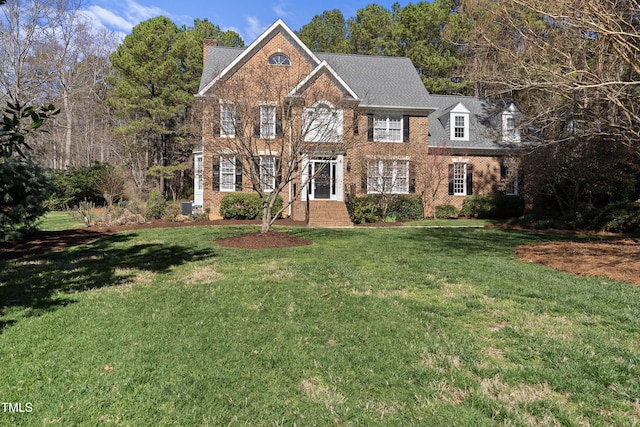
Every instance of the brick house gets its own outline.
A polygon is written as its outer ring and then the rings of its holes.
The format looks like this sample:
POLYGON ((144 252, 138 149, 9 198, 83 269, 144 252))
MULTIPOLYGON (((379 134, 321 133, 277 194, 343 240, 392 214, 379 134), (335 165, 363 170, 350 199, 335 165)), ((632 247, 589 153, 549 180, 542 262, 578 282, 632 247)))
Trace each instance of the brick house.
MULTIPOLYGON (((427 194, 430 180, 425 167, 430 158, 429 140, 446 148, 452 167, 450 175, 452 193, 437 194, 436 203, 461 204, 462 192, 495 190, 496 184, 480 184, 500 171, 501 159, 507 152, 478 138, 477 128, 484 124, 475 110, 483 105, 473 98, 430 96, 424 87, 409 58, 318 53, 311 52, 283 21, 278 20, 245 49, 218 47, 213 40, 205 40, 203 73, 198 94, 203 112, 202 146, 194 151, 194 204, 206 210, 211 218, 219 217, 220 202, 226 193, 279 191, 285 204, 284 216, 318 225, 350 225, 345 202, 347 196, 377 193, 396 194, 427 194)), ((425 217, 431 213, 429 204, 425 202, 425 217)), ((514 106, 510 106, 514 118, 518 114, 514 106)), ((507 124, 516 123, 504 116, 507 124)))

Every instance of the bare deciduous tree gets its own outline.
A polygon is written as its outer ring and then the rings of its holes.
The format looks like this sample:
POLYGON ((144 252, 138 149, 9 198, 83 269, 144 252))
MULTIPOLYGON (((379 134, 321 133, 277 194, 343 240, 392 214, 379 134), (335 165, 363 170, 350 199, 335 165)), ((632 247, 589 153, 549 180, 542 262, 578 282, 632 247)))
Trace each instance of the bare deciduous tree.
POLYGON ((466 18, 471 29, 465 42, 472 59, 467 69, 472 79, 478 82, 480 94, 516 96, 529 119, 528 125, 534 125, 537 132, 543 134, 547 142, 561 142, 578 139, 607 142, 621 142, 640 156, 640 112, 637 101, 640 85, 640 36, 638 32, 640 12, 640 3, 636 0, 559 0, 551 2, 544 0, 469 0, 461 4, 459 12, 466 18))

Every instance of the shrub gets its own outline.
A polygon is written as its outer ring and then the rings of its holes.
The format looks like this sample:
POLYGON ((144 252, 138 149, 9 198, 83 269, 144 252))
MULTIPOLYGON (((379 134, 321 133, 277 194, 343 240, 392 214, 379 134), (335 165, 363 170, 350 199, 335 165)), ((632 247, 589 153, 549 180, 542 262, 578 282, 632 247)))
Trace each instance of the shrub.
POLYGON ((156 189, 152 189, 149 195, 147 202, 145 214, 145 218, 150 219, 161 219, 164 213, 167 203, 165 196, 156 189))
POLYGON ((352 222, 360 224, 380 221, 381 215, 378 205, 378 201, 375 196, 371 195, 360 197, 350 196, 347 200, 347 206, 352 222))
POLYGON ((0 160, 0 239, 7 239, 18 237, 24 232, 35 227, 36 220, 49 210, 45 204, 54 188, 49 177, 43 168, 20 157, 10 157, 0 160))
POLYGON ((162 218, 164 220, 172 222, 176 220, 176 219, 181 213, 181 208, 178 204, 174 203, 171 203, 166 205, 162 218))
POLYGON ((351 219, 355 223, 364 223, 377 222, 383 220, 394 219, 394 221, 422 218, 423 212, 422 198, 418 195, 367 195, 359 197, 352 196, 347 199, 347 206, 351 219), (381 208, 384 196, 386 197, 388 205, 385 218, 382 218, 382 210, 381 208))
MULTIPOLYGON (((258 219, 262 218, 262 201, 260 197, 257 193, 230 193, 223 196, 221 201, 219 214, 225 219, 258 219)), ((272 210, 272 215, 274 215, 283 207, 283 199, 278 195, 272 210)))
POLYGON ((459 218, 458 217, 460 213, 458 209, 452 205, 449 204, 445 205, 441 205, 435 206, 435 217, 441 219, 459 218))
POLYGON ((91 166, 81 166, 71 167, 65 170, 56 170, 52 171, 53 179, 55 186, 55 191, 48 201, 50 208, 60 210, 72 206, 77 206, 81 202, 86 201, 101 205, 105 202, 103 194, 99 189, 101 179, 114 170, 113 166, 105 163, 96 163, 91 166))
POLYGON ((465 198, 461 211, 462 215, 469 218, 492 219, 505 219, 522 216, 524 211, 524 200, 520 197, 516 196, 498 195, 476 195, 465 198))
POLYGON ((621 232, 626 233, 640 230, 640 202, 622 201, 610 204, 601 210, 592 222, 592 228, 599 230, 613 232, 621 232))
POLYGON ((422 196, 413 194, 411 195, 395 195, 390 198, 387 214, 389 216, 395 217, 399 220, 419 219, 423 217, 423 211, 422 196))

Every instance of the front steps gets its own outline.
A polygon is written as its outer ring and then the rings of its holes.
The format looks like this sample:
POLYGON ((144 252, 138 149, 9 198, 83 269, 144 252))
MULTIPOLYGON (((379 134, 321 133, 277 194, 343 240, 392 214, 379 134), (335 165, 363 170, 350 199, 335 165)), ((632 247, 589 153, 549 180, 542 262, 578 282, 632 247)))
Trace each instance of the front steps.
POLYGON ((353 226, 345 203, 336 201, 321 201, 315 200, 309 202, 308 225, 316 227, 346 227, 353 226))

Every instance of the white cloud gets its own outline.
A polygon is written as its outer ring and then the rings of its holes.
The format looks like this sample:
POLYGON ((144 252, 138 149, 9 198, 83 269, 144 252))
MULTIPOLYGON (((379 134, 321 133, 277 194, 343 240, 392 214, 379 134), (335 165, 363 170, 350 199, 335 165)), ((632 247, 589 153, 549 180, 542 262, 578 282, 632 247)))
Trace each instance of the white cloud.
POLYGON ((248 27, 246 27, 245 32, 247 34, 248 40, 245 40, 245 42, 251 42, 260 36, 268 27, 262 24, 261 24, 258 18, 250 16, 245 19, 247 19, 248 27))
POLYGON ((116 30, 130 32, 135 24, 121 16, 99 6, 90 6, 87 11, 88 16, 95 21, 97 21, 105 27, 116 30))
POLYGON ((145 21, 153 17, 159 16, 161 15, 168 16, 168 13, 157 7, 148 7, 141 5, 136 2, 132 0, 127 0, 127 7, 126 11, 127 15, 136 19, 140 22, 145 21))
POLYGON ((281 4, 276 5, 273 7, 273 11, 278 17, 283 18, 287 17, 289 14, 286 9, 286 8, 285 4, 281 3, 281 4))

